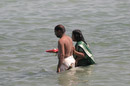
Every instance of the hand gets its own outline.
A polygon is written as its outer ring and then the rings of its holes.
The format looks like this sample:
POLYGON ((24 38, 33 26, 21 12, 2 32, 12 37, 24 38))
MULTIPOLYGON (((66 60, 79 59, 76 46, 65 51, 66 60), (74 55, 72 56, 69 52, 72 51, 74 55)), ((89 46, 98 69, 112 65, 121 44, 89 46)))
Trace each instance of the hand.
POLYGON ((60 68, 58 68, 57 71, 57 73, 60 73, 60 68))
POLYGON ((75 66, 77 66, 79 60, 83 59, 82 58, 78 58, 80 57, 76 58, 75 66))
POLYGON ((72 50, 75 50, 75 47, 73 45, 72 50))
POLYGON ((73 45, 72 50, 73 48, 73 54, 75 51, 75 47, 73 45))
POLYGON ((78 62, 79 61, 75 61, 75 66, 77 66, 78 62))

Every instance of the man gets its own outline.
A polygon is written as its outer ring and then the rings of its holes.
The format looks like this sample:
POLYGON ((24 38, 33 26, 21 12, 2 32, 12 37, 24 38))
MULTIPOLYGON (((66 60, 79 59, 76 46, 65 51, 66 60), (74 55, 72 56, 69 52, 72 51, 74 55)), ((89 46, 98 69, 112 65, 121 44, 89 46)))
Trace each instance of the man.
POLYGON ((57 68, 57 73, 67 70, 73 67, 75 67, 75 59, 73 57, 73 43, 71 38, 65 34, 65 27, 62 25, 58 25, 54 28, 55 34, 58 38, 60 38, 58 41, 58 51, 59 49, 58 54, 58 61, 59 59, 58 63, 57 68))

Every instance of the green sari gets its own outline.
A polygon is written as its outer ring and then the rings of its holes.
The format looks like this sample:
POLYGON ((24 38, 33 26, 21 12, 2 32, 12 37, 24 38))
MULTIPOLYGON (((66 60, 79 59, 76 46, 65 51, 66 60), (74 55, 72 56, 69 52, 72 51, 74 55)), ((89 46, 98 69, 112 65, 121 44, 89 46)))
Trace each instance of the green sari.
MULTIPOLYGON (((79 60, 77 64, 77 66, 86 66, 90 65, 95 64, 95 61, 92 55, 92 53, 88 47, 83 41, 80 41, 76 43, 75 47, 76 51, 81 52, 85 54, 85 58, 79 60)), ((76 58, 78 57, 74 55, 75 60, 76 58)))

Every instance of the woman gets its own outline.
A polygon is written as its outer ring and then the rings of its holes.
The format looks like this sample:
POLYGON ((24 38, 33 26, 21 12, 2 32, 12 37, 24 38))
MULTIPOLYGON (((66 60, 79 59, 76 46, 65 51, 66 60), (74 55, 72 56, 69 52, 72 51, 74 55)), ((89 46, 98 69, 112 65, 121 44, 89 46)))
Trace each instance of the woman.
POLYGON ((92 56, 92 54, 89 48, 88 49, 88 45, 85 41, 81 31, 77 29, 78 30, 74 30, 72 33, 72 37, 73 41, 77 42, 73 51, 74 53, 74 57, 76 60, 76 65, 79 66, 87 66, 93 64, 95 64, 95 62, 92 56))

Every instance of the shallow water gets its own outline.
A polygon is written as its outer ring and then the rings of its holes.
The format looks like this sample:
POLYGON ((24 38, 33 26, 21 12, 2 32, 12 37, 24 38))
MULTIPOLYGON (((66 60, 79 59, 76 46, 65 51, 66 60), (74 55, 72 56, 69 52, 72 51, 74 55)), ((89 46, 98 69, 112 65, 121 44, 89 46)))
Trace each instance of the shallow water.
POLYGON ((129 86, 130 84, 130 66, 129 68, 130 62, 130 24, 130 0, 107 0, 109 1, 103 0, 0 0, 0 86, 129 86), (83 33, 85 39, 89 44, 92 51, 97 64, 89 67, 82 67, 67 71, 60 74, 56 73, 57 60, 57 56, 54 54, 46 53, 45 50, 55 48, 57 47, 57 39, 54 34, 54 27, 58 24, 63 24, 66 28, 66 34, 70 36, 73 29, 80 29, 83 33))

